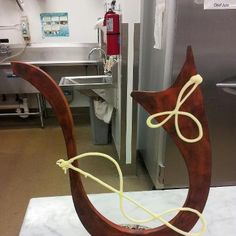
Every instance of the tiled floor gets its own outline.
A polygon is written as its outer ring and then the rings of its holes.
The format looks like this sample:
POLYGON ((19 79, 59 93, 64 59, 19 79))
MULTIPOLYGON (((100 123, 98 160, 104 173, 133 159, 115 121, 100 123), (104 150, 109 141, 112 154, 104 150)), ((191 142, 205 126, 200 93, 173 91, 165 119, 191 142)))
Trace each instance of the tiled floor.
MULTIPOLYGON (((70 195, 68 176, 64 175, 63 171, 55 164, 58 159, 65 158, 65 147, 62 134, 54 119, 50 119, 46 120, 46 127, 41 130, 39 123, 38 118, 31 118, 27 120, 21 120, 18 118, 0 118, 0 141, 1 145, 0 152, 0 221, 0 235, 7 236, 13 236, 18 235, 29 199, 33 197, 70 195)), ((93 145, 91 142, 91 132, 88 119, 83 119, 75 127, 75 131, 77 138, 78 153, 82 153, 90 151, 94 151, 103 152, 114 156, 115 152, 112 145, 93 145)), ((110 184, 114 187, 118 187, 118 178, 115 168, 103 159, 89 158, 81 161, 80 167, 92 173, 110 184)), ((125 191, 148 190, 152 189, 152 184, 142 164, 138 163, 136 176, 125 176, 125 191)), ((82 179, 87 193, 96 193, 107 192, 104 188, 99 186, 87 179, 82 179)))

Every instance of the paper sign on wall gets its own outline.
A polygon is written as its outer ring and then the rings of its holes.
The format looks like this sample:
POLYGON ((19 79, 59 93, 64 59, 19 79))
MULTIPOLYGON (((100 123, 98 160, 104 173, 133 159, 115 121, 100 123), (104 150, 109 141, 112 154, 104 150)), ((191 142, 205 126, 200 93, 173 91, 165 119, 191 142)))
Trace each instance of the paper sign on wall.
POLYGON ((68 17, 68 13, 41 13, 40 15, 42 27, 43 38, 48 37, 69 37, 68 17))
POLYGON ((231 9, 236 9, 236 0, 204 0, 204 9, 220 10, 231 9))

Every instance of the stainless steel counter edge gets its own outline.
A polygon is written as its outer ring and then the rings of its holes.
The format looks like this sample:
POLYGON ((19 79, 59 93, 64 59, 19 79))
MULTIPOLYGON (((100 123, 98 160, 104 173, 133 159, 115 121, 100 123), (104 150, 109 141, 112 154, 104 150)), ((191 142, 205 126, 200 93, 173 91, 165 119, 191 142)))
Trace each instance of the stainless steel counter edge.
MULTIPOLYGON (((88 48, 99 47, 99 44, 97 43, 32 43, 28 45, 27 48, 61 48, 80 47, 86 47, 88 48)), ((7 44, 12 48, 23 48, 24 46, 24 44, 7 44)))
MULTIPOLYGON (((21 62, 30 64, 38 66, 68 66, 85 65, 89 65, 98 64, 102 62, 99 60, 83 60, 81 61, 19 61, 21 62)), ((11 64, 11 62, 5 62, 0 64, 0 68, 2 66, 10 66, 11 64)), ((14 61, 13 59, 12 61, 14 61)))

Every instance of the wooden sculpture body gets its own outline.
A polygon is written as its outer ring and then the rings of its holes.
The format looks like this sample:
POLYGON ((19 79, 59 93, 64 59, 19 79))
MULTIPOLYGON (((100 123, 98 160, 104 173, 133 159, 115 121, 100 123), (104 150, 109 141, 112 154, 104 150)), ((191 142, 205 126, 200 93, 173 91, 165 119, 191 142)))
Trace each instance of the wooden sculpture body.
MULTIPOLYGON (((199 119, 203 127, 203 137, 199 142, 190 144, 184 142, 177 136, 173 119, 169 120, 164 126, 164 128, 176 144, 180 151, 183 157, 187 167, 189 176, 189 192, 184 207, 189 207, 202 212, 207 200, 210 185, 211 169, 211 150, 210 146, 207 122, 203 105, 203 98, 199 87, 188 99, 182 106, 181 110, 190 112, 199 119)), ((177 236, 178 234, 164 225, 153 229, 141 230, 127 229, 111 222, 99 213, 90 202, 84 189, 82 184, 81 177, 76 172, 70 171, 70 181, 73 200, 76 211, 83 225, 92 236, 130 236, 134 235, 161 236, 177 236)), ((68 159, 77 155, 76 145, 73 132, 73 121, 69 106, 61 90, 52 78, 43 71, 34 66, 19 62, 12 62, 13 73, 28 81, 38 89, 51 105, 56 115, 63 132, 67 149, 68 159)), ((159 112, 173 110, 175 107, 177 97, 183 85, 188 81, 190 77, 196 74, 195 64, 190 46, 187 51, 187 55, 185 63, 175 83, 168 89, 162 92, 133 92, 132 97, 146 109, 151 114, 159 112)), ((198 219, 196 215, 188 212, 180 212, 169 222, 183 231, 190 231, 196 223, 198 219)), ((195 138, 197 130, 193 122, 187 118, 183 117, 179 117, 179 126, 182 133, 189 138, 195 138)), ((157 121, 161 121, 166 117, 159 117, 157 121)), ((73 164, 78 167, 78 162, 73 164)))

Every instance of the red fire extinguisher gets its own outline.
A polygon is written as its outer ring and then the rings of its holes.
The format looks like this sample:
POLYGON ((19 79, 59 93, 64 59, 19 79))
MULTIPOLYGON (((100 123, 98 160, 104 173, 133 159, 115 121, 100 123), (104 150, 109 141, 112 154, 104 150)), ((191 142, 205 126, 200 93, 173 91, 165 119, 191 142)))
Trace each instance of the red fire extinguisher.
POLYGON ((120 53, 120 16, 111 9, 105 14, 104 19, 104 26, 108 27, 107 28, 107 55, 119 55, 120 53))

